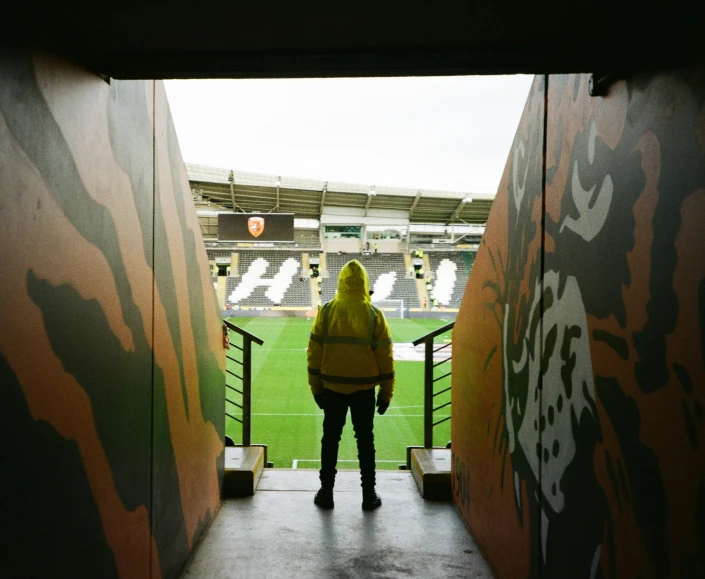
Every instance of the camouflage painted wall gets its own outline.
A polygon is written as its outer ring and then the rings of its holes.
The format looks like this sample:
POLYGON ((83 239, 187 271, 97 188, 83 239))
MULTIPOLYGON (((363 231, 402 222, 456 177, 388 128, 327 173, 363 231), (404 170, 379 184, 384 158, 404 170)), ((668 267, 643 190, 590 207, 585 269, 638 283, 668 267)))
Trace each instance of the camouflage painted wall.
POLYGON ((221 330, 205 252, 162 83, 151 81, 104 81, 83 70, 42 55, 16 55, 0 58, 0 395, 1 461, 4 466, 1 505, 0 576, 176 576, 195 542, 219 506, 223 464, 224 363, 221 330))
POLYGON ((524 111, 454 330, 453 420, 453 497, 499 577, 705 577, 705 204, 705 77, 702 70, 685 70, 617 82, 603 99, 588 96, 588 75, 536 77, 524 111))

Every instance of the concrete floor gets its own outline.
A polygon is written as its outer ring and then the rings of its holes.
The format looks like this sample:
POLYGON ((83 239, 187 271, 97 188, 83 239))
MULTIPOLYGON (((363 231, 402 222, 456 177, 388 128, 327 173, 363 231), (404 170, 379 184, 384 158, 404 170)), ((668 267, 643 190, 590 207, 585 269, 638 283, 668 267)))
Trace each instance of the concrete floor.
POLYGON ((377 490, 383 501, 382 507, 372 512, 362 512, 359 472, 339 470, 334 497, 335 508, 327 512, 313 505, 313 497, 319 485, 317 471, 307 470, 265 469, 255 496, 225 501, 182 576, 189 579, 204 578, 334 578, 338 579, 415 577, 432 578, 449 578, 492 577, 491 572, 452 504, 428 502, 421 498, 410 473, 403 471, 377 471, 377 490))

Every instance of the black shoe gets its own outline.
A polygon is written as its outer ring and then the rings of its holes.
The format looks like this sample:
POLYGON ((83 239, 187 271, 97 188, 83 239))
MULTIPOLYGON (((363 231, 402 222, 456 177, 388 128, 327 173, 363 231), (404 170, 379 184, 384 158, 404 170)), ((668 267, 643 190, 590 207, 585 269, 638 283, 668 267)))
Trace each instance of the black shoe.
POLYGON ((382 505, 382 501, 380 496, 376 492, 372 491, 371 493, 364 493, 363 495, 362 510, 368 511, 376 509, 382 505))
POLYGON ((318 506, 324 509, 330 509, 334 508, 333 492, 332 489, 327 489, 321 488, 316 494, 314 498, 314 503, 318 506))

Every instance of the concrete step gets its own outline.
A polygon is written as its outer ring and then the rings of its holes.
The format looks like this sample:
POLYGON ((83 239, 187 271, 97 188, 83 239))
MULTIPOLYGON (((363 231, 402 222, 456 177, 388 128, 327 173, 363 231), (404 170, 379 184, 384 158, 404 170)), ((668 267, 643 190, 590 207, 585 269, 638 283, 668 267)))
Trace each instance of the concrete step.
POLYGON ((422 497, 429 500, 451 501, 451 480, 450 476, 451 466, 451 450, 443 448, 426 449, 422 448, 411 448, 410 453, 411 470, 417 486, 422 497))
POLYGON ((254 578, 338 579, 343 578, 415 578, 432 579, 465 578, 492 578, 491 571, 452 503, 427 501, 421 498, 408 471, 377 471, 377 490, 384 503, 376 511, 363 511, 359 471, 338 471, 334 491, 335 509, 324 510, 314 506, 313 498, 320 485, 317 469, 265 468, 255 496, 225 499, 181 579, 254 578))
POLYGON ((227 276, 217 276, 217 286, 216 293, 218 301, 220 308, 225 308, 226 295, 227 291, 226 290, 227 276))
POLYGON ((223 498, 253 496, 265 466, 266 454, 266 447, 262 446, 234 446, 225 448, 225 465, 223 485, 223 498))

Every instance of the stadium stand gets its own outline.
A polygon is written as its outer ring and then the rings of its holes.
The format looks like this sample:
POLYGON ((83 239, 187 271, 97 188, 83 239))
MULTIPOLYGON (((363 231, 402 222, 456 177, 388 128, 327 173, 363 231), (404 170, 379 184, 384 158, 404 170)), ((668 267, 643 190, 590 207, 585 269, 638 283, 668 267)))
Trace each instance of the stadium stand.
POLYGON ((218 277, 213 279, 220 304, 254 308, 289 307, 310 309, 335 297, 338 273, 346 261, 356 257, 368 267, 375 294, 373 299, 387 311, 398 308, 402 299, 406 309, 433 317, 438 309, 454 311, 460 304, 473 258, 466 259, 479 246, 494 196, 488 193, 430 190, 347 183, 254 173, 197 165, 187 165, 187 172, 209 260, 217 263, 218 277), (220 241, 218 234, 218 222, 221 213, 242 212, 259 214, 280 213, 294 214, 293 235, 281 240, 220 241), (321 288, 308 277, 309 264, 300 258, 304 254, 321 258, 321 288), (303 282, 300 272, 275 278, 289 256, 298 261, 300 268, 306 263, 303 282), (423 267, 417 270, 418 279, 413 278, 414 269, 408 254, 412 248, 424 251, 423 267), (259 255, 265 261, 256 266, 251 280, 241 278, 259 255), (344 237, 339 227, 342 215, 346 226, 353 228, 344 237), (427 285, 424 280, 427 273, 432 277, 427 285), (433 301, 427 290, 439 296, 433 301), (368 252, 375 248, 381 250, 376 254, 368 252), (467 252, 465 257, 458 254, 458 250, 467 252))
POLYGON ((302 257, 300 251, 273 250, 248 250, 239 252, 238 275, 229 277, 226 283, 226 299, 230 304, 247 307, 270 307, 274 306, 293 307, 311 307, 310 287, 308 277, 301 280, 301 271, 302 257))
MULTIPOLYGON (((232 271, 226 282, 226 302, 243 307, 311 307, 311 290, 308 271, 302 273, 302 249, 242 249, 234 252, 239 254, 238 271, 232 271)), ((359 259, 370 273, 371 287, 375 292, 373 301, 404 300, 405 308, 417 308, 421 307, 415 280, 408 278, 403 253, 326 253, 326 269, 321 285, 321 304, 333 298, 337 289, 337 277, 343 265, 352 259, 359 259)), ((440 306, 454 309, 459 308, 475 257, 475 252, 463 251, 428 251, 427 255, 433 277, 433 293, 440 306)), ((212 260, 218 257, 230 257, 233 250, 221 250, 207 249, 208 257, 212 260)), ((317 256, 319 252, 312 252, 310 256, 317 256)))
POLYGON ((440 305, 452 308, 459 308, 466 287, 475 256, 474 252, 463 252, 438 251, 427 253, 431 269, 434 274, 433 288, 434 294, 440 305))
POLYGON ((406 278, 406 269, 403 253, 383 253, 373 254, 351 253, 326 253, 327 273, 323 280, 321 298, 323 303, 332 299, 337 289, 337 277, 344 264, 353 259, 359 260, 366 268, 370 277, 371 288, 375 291, 373 301, 403 299, 405 307, 411 307, 416 308, 420 306, 415 280, 406 278))

